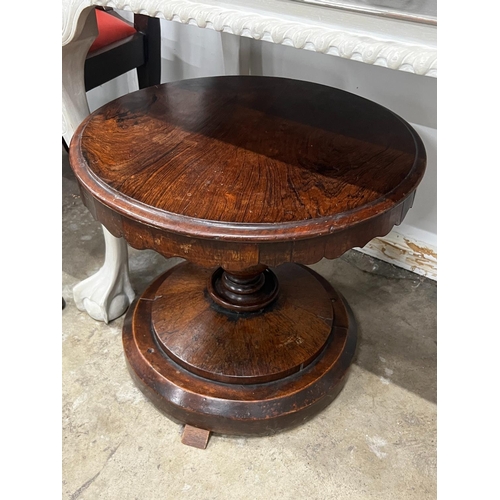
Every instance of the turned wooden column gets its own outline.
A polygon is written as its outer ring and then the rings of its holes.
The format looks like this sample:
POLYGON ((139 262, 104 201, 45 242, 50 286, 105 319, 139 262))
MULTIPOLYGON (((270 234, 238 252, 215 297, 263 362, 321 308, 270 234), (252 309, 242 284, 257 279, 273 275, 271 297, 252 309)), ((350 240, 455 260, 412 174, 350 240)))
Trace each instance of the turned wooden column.
POLYGON ((276 275, 270 269, 265 266, 261 266, 256 268, 233 272, 218 268, 209 279, 207 287, 212 300, 223 308, 236 313, 255 312, 263 309, 274 302, 278 295, 279 285, 276 275))

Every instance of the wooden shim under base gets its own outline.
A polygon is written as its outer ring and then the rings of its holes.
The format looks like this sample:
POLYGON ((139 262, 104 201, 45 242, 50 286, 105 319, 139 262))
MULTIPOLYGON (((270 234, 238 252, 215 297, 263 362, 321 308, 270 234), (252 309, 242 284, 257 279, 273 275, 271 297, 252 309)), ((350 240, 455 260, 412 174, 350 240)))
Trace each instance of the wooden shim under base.
POLYGON ((205 449, 207 445, 211 432, 207 430, 194 427, 186 424, 184 428, 183 433, 181 438, 181 442, 186 445, 201 449, 205 449))

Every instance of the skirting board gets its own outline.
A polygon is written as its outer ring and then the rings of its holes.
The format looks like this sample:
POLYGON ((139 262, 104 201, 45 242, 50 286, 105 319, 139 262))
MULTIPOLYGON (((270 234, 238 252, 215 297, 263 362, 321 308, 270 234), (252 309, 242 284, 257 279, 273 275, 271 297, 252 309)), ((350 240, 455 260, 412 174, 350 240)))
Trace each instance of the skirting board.
POLYGON ((371 256, 424 276, 433 280, 437 281, 437 248, 425 243, 404 236, 394 231, 383 237, 375 238, 362 248, 355 249, 371 256))

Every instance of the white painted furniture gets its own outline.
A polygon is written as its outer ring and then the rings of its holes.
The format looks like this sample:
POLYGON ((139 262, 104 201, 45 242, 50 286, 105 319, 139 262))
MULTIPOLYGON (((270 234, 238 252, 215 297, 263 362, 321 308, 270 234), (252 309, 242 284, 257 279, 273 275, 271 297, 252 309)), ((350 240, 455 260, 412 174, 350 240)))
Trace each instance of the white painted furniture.
MULTIPOLYGON (((208 0, 131 0, 127 1, 63 0, 62 39, 62 76, 63 80, 62 105, 63 136, 68 144, 78 124, 89 114, 83 75, 85 57, 97 33, 94 9, 97 4, 209 29, 312 51, 430 77, 437 77, 437 31, 434 25, 408 22, 365 14, 309 5, 295 1, 277 0, 236 0, 230 1, 208 0)), ((122 315, 135 297, 128 276, 127 246, 123 240, 115 238, 103 228, 106 248, 105 260, 102 268, 94 275, 78 284, 73 290, 76 306, 97 320, 108 322, 122 315)), ((227 44, 227 52, 234 50, 233 45, 227 44)))

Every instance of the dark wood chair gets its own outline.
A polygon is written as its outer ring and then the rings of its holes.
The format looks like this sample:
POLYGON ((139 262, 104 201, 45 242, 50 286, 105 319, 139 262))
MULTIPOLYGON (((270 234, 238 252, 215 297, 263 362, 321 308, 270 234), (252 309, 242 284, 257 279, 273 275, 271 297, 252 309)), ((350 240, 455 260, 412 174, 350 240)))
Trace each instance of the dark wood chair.
POLYGON ((85 87, 88 91, 109 81, 131 70, 136 69, 140 88, 159 84, 161 76, 160 19, 134 13, 133 24, 124 19, 111 9, 96 8, 97 25, 99 34, 89 50, 85 65, 85 87))

